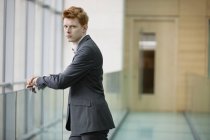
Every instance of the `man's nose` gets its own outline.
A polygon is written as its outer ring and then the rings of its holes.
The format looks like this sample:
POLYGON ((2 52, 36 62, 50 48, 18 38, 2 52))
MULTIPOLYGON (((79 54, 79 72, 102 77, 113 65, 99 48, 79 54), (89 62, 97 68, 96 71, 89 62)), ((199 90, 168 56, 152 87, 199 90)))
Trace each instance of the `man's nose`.
POLYGON ((66 31, 68 32, 66 33, 70 33, 71 32, 71 28, 69 26, 66 31))

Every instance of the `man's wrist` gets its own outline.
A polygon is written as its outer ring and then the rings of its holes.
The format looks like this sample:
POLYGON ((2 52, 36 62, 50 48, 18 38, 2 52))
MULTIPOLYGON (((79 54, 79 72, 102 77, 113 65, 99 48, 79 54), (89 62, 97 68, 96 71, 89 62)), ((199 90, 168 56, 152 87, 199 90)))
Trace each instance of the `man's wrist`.
POLYGON ((33 79, 33 85, 37 86, 37 79, 40 77, 37 77, 33 79))

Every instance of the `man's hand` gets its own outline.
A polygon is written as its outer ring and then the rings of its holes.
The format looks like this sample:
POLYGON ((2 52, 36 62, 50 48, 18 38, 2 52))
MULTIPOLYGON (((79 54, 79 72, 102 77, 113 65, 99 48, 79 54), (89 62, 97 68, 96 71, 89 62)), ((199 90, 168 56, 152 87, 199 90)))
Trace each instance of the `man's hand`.
POLYGON ((32 92, 36 93, 35 86, 36 88, 36 82, 38 78, 37 76, 32 76, 31 78, 27 80, 27 83, 26 88, 29 88, 32 92))

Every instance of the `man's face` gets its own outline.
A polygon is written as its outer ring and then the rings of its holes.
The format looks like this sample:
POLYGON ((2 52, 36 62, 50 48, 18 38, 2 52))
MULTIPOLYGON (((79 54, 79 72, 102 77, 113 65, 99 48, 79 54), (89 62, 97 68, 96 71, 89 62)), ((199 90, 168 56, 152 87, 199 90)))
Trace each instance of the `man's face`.
POLYGON ((82 36, 86 34, 87 26, 87 25, 82 26, 79 22, 78 19, 74 18, 76 19, 64 18, 63 23, 64 31, 65 35, 69 42, 77 43, 80 40, 82 36))

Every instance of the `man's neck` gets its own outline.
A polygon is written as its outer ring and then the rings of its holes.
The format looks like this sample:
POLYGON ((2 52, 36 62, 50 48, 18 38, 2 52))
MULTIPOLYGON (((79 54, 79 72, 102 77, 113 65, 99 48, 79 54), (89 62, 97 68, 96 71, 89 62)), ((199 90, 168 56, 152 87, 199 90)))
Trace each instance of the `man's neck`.
POLYGON ((77 48, 80 42, 86 35, 85 33, 80 39, 80 40, 76 42, 72 42, 72 49, 75 53, 77 50, 77 48))
POLYGON ((75 46, 79 46, 78 45, 82 39, 87 35, 85 33, 80 39, 79 41, 75 42, 73 42, 74 47, 75 46))

